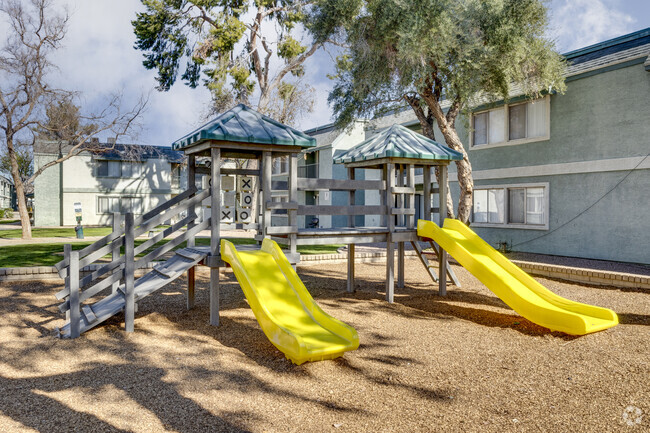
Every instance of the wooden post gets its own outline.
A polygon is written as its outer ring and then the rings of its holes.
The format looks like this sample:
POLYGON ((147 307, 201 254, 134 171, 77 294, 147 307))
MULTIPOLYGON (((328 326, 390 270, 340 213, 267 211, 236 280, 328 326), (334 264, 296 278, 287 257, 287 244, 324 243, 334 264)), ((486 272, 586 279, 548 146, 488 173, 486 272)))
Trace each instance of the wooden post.
POLYGON ((395 217, 391 215, 390 210, 394 205, 393 196, 391 190, 395 182, 395 168, 393 163, 388 163, 386 171, 387 175, 386 180, 386 200, 388 212, 387 219, 387 229, 388 227, 386 254, 387 252, 386 265, 386 281, 385 285, 386 295, 386 300, 390 303, 392 303, 394 299, 394 252, 393 233, 395 229, 395 217))
MULTIPOLYGON (((119 259, 120 255, 120 251, 121 247, 119 242, 119 238, 113 241, 112 255, 111 260, 114 261, 119 259)), ((113 232, 114 232, 120 229, 121 221, 121 214, 117 212, 113 212, 112 227, 113 232)), ((112 284, 112 293, 114 293, 118 290, 120 283, 119 279, 112 284)), ((117 269, 113 270, 113 272, 120 272, 119 266, 117 269)))
MULTIPOLYGON (((439 191, 439 224, 442 228, 447 212, 446 206, 447 202, 447 165, 441 165, 439 168, 439 177, 438 181, 439 191)), ((447 272, 447 267, 448 253, 439 245, 439 295, 446 296, 447 272)))
POLYGON ((69 245, 68 256, 69 254, 69 261, 68 276, 70 292, 69 297, 70 308, 69 310, 70 338, 77 338, 80 334, 80 308, 79 267, 79 251, 71 251, 71 245, 69 245))
POLYGON ((125 284, 124 288, 125 298, 125 332, 134 332, 134 317, 135 313, 134 290, 135 257, 134 256, 134 217, 133 213, 125 213, 125 271, 124 278, 125 284))
POLYGON ((423 192, 424 210, 423 219, 427 220, 431 220, 431 205, 432 201, 431 190, 431 166, 424 166, 423 171, 423 192))
MULTIPOLYGON (((257 234, 260 238, 264 236, 264 228, 263 221, 266 209, 266 206, 264 202, 263 187, 264 183, 263 179, 263 175, 265 168, 265 161, 263 155, 258 155, 258 165, 259 169, 258 174, 258 181, 256 186, 257 190, 256 201, 257 199, 257 211, 256 215, 257 229, 257 234)), ((261 245, 261 241, 257 243, 261 245)))
MULTIPOLYGON (((297 203, 298 199, 297 188, 297 170, 298 168, 297 153, 292 153, 289 158, 289 173, 288 186, 289 194, 288 201, 292 203, 297 203)), ((297 233, 291 233, 289 235, 290 253, 294 258, 297 254, 297 233)), ((288 224, 292 227, 297 227, 297 209, 288 209, 288 224)))
MULTIPOLYGON (((352 244, 348 244, 348 254, 347 261, 348 259, 347 280, 347 292, 354 292, 355 288, 355 244, 351 243, 352 244)), ((348 199, 350 207, 355 205, 355 191, 350 189, 348 199)), ((349 180, 355 180, 355 168, 348 168, 347 171, 349 180)), ((355 215, 348 215, 348 227, 355 227, 355 215)))
MULTIPOLYGON (((186 308, 189 309, 193 308, 195 301, 195 267, 191 267, 187 273, 188 283, 187 281, 186 304, 186 308)), ((187 178, 187 185, 188 189, 192 188, 196 182, 196 166, 195 155, 188 155, 187 178)), ((197 207, 200 209, 201 204, 198 204, 187 211, 193 213, 195 218, 187 226, 188 231, 196 225, 197 212, 196 211, 197 207)), ((187 239, 187 246, 191 247, 195 246, 195 237, 192 236, 187 239)), ((191 194, 190 198, 194 197, 195 194, 191 194)))
POLYGON ((262 190, 262 203, 263 215, 261 224, 263 236, 266 238, 270 236, 266 232, 267 227, 271 227, 271 210, 267 208, 266 203, 272 201, 271 187, 272 179, 272 151, 264 151, 263 156, 262 190))
MULTIPOLYGON (((211 253, 212 257, 220 257, 220 225, 221 205, 220 201, 221 183, 221 153, 219 148, 211 148, 211 189, 210 193, 211 201, 211 217, 210 221, 211 233, 211 253)), ((220 278, 219 267, 210 267, 210 324, 214 326, 219 326, 220 292, 220 278)))
MULTIPOLYGON (((195 184, 195 173, 196 169, 195 164, 195 155, 188 155, 187 177, 188 190, 195 184)), ((191 247, 195 246, 195 240, 193 235, 187 239, 187 246, 191 247)), ((195 220, 192 220, 188 225, 187 229, 190 230, 195 224, 195 220)), ((196 206, 194 206, 190 209, 187 210, 195 215, 196 215, 196 206)), ((191 194, 187 199, 191 199, 196 194, 191 194)))
MULTIPOLYGON (((388 200, 390 196, 387 185, 388 185, 388 180, 387 182, 388 176, 387 165, 382 166, 382 174, 384 181, 386 185, 386 190, 380 193, 380 203, 383 207, 388 208, 390 207, 388 200)), ((388 219, 390 212, 387 213, 380 216, 380 224, 383 228, 388 226, 388 219)))
MULTIPOLYGON (((68 264, 69 267, 70 261, 70 254, 72 250, 72 245, 70 244, 64 244, 64 258, 68 264)), ((70 293, 70 276, 68 272, 68 276, 64 279, 66 289, 68 289, 68 293, 70 293)), ((66 321, 70 322, 70 309, 69 309, 65 311, 66 317, 66 321)))
MULTIPOLYGON (((413 164, 407 164, 407 173, 406 186, 412 188, 413 192, 408 194, 407 199, 407 206, 411 211, 415 212, 415 168, 413 164)), ((411 229, 415 228, 416 225, 415 214, 410 214, 412 215, 407 215, 407 227, 411 229)))
MULTIPOLYGON (((404 288, 405 284, 404 279, 405 264, 404 260, 405 248, 404 242, 397 242, 397 254, 398 258, 397 267, 397 288, 404 288)), ((397 172, 398 176, 397 181, 397 187, 404 187, 405 164, 399 164, 397 172)), ((406 206, 406 194, 401 193, 397 195, 397 207, 403 210, 406 206)), ((404 226, 406 219, 405 215, 402 214, 397 217, 399 226, 404 226)))

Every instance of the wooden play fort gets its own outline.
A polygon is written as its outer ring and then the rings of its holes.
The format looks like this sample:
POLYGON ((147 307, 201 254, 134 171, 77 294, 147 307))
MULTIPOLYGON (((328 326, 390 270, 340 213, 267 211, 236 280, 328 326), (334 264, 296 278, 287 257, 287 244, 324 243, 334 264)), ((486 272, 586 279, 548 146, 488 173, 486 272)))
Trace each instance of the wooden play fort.
POLYGON ((58 308, 66 314, 67 322, 60 330, 60 336, 74 338, 123 311, 126 331, 133 331, 138 301, 187 273, 187 308, 194 306, 195 266, 200 265, 210 267, 210 324, 219 325, 219 270, 226 265, 220 254, 221 230, 233 229, 236 215, 242 229, 256 229, 258 242, 268 237, 281 245, 289 262, 295 266, 300 260, 297 245, 348 244, 348 268, 347 291, 354 291, 355 244, 385 242, 387 250, 385 291, 387 302, 393 302, 395 283, 395 256, 397 256, 397 288, 404 287, 404 247, 410 242, 433 280, 439 284, 439 294, 444 295, 448 278, 457 285, 456 277, 447 265, 447 254, 434 243, 429 244, 438 252, 438 263, 431 263, 423 252, 416 228, 415 214, 416 172, 422 176, 425 219, 438 213, 441 224, 445 214, 447 167, 450 162, 461 158, 460 154, 404 127, 395 125, 338 156, 334 162, 345 164, 349 179, 298 178, 298 159, 303 149, 315 147, 315 139, 265 116, 243 105, 239 105, 174 143, 173 147, 187 154, 188 190, 141 216, 114 214, 113 233, 76 252, 66 244, 63 260, 55 266, 65 281, 65 288, 55 295, 64 302, 58 308), (298 191, 349 191, 349 206, 298 205, 298 191), (298 215, 347 215, 348 227, 303 229, 298 227, 298 215), (381 198, 378 205, 355 205, 355 191, 376 190, 381 198), (272 162, 279 157, 288 158, 288 175, 282 181, 272 180, 272 162), (356 227, 356 215, 379 215, 380 224, 376 227, 356 227), (136 246, 136 238, 169 221, 177 221, 136 246), (196 235, 203 230, 210 230, 210 246, 196 246, 196 235), (361 170, 381 170, 381 180, 362 180, 361 170), (286 212, 286 226, 272 225, 273 212, 286 212), (197 188, 196 174, 209 175, 210 182, 204 182, 204 189, 197 188), (272 195, 282 189, 289 201, 273 201, 272 195), (240 162, 237 166, 256 168, 227 168, 233 160, 240 162), (93 264, 94 271, 81 274, 81 269, 93 264), (204 208, 208 209, 200 223, 198 217, 204 208), (136 270, 148 271, 136 279, 136 270), (111 262, 99 261, 108 255, 111 262), (432 182, 436 177, 433 168, 441 182, 432 182), (242 165, 241 160, 255 160, 242 165), (185 242, 185 248, 174 249, 185 242))
POLYGON ((619 323, 614 311, 578 303, 557 296, 502 256, 459 220, 445 219, 448 163, 462 158, 461 154, 401 126, 393 126, 335 157, 335 163, 345 164, 348 179, 298 178, 298 158, 302 151, 315 146, 315 140, 240 104, 172 145, 187 155, 188 190, 136 219, 133 214, 115 215, 112 234, 76 252, 67 244, 63 261, 56 265, 66 285, 57 295, 68 321, 60 330, 60 336, 74 338, 123 311, 126 331, 133 331, 137 302, 187 272, 187 308, 194 306, 195 266, 200 265, 210 267, 210 324, 219 325, 219 303, 220 267, 231 266, 264 333, 294 363, 333 358, 358 347, 357 331, 321 311, 293 269, 300 260, 298 245, 348 244, 347 291, 354 291, 356 244, 385 243, 387 252, 385 288, 386 300, 393 303, 397 266, 397 288, 404 287, 404 245, 410 242, 443 296, 448 282, 459 285, 447 261, 448 253, 523 317, 551 329, 579 335, 606 329, 619 323), (298 191, 348 191, 348 205, 341 206, 298 204, 298 191), (347 215, 347 227, 299 229, 298 216, 347 215), (236 227, 256 230, 258 245, 238 248, 221 237, 221 230, 236 227), (422 183, 424 217, 415 222, 416 172, 422 183), (288 175, 274 180, 272 173, 273 158, 288 158, 288 175), (371 190, 380 198, 377 205, 357 205, 357 192, 371 190), (378 227, 359 227, 354 224, 358 215, 377 215, 378 227), (170 225, 136 246, 135 238, 171 221, 170 225), (420 245, 426 240, 438 256, 435 264, 429 262, 420 245), (210 230, 209 246, 196 246, 196 237, 202 230, 210 230), (101 262, 83 276, 79 270, 109 255, 110 263, 101 262), (273 213, 286 213, 285 225, 273 225, 273 213), (362 170, 379 170, 380 180, 369 180, 362 170), (196 174, 210 177, 197 189, 196 174), (156 265, 137 279, 135 270, 148 269, 152 262, 156 265), (288 201, 273 201, 274 193, 288 197, 288 201), (234 160, 242 168, 228 168, 234 160), (430 221, 437 213, 439 225, 430 221))

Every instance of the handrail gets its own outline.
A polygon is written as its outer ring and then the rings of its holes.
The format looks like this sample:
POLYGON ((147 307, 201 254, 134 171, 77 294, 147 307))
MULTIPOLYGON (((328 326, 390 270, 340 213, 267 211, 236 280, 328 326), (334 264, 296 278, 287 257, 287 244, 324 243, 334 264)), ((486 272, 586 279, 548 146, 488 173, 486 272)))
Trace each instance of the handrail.
POLYGON ((136 225, 135 234, 135 238, 146 232, 184 211, 189 209, 193 210, 193 206, 201 202, 206 198, 210 196, 210 190, 207 189, 191 198, 186 200, 181 204, 173 208, 169 208, 154 216, 148 220, 136 225))
POLYGON ((72 251, 71 245, 65 245, 65 258, 55 265, 61 276, 65 278, 66 287, 55 295, 57 299, 65 301, 59 306, 60 311, 79 311, 82 302, 119 283, 121 279, 127 277, 126 273, 142 267, 209 227, 210 219, 192 226, 197 217, 194 207, 210 195, 209 188, 196 194, 197 188, 194 186, 136 219, 133 224, 123 228, 114 224, 115 231, 79 251, 72 251), (186 210, 190 211, 187 216, 136 247, 132 241, 127 244, 125 240, 127 234, 132 239, 167 220, 186 210), (130 248, 128 254, 122 255, 105 264, 86 276, 80 277, 79 272, 82 268, 123 247, 130 248), (185 232, 137 260, 136 256, 185 226, 189 227, 185 232), (127 255, 133 257, 133 266, 127 266, 126 259, 127 255), (71 265, 75 270, 75 275, 70 274, 71 265))
POLYGON ((196 186, 193 185, 187 190, 166 202, 160 205, 136 219, 135 218, 134 225, 137 226, 142 225, 146 221, 151 218, 156 216, 163 211, 171 207, 194 194, 197 190, 196 186))

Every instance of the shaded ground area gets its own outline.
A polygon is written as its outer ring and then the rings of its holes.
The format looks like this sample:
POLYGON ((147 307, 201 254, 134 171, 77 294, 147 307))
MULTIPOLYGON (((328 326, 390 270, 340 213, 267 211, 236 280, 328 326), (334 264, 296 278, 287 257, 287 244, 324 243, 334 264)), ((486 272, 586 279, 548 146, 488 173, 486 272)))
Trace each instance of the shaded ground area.
POLYGON ((650 293, 581 286, 540 279, 543 284, 562 296, 611 308, 618 313, 622 324, 610 330, 578 338, 551 332, 520 318, 462 268, 454 267, 464 287, 450 287, 448 298, 438 297, 418 259, 407 259, 407 289, 398 290, 392 306, 383 301, 384 264, 357 264, 357 292, 345 293, 345 264, 300 267, 298 272, 323 309, 358 329, 361 347, 335 361, 291 365, 264 337, 231 272, 222 275, 222 327, 208 327, 207 269, 199 269, 196 308, 186 311, 183 279, 140 302, 133 335, 123 333, 119 317, 73 341, 53 339, 52 329, 63 324, 53 294, 61 287, 48 283, 5 283, 0 286, 0 421, 2 432, 115 431, 157 432, 274 431, 498 432, 509 431, 551 432, 648 431, 650 424, 650 293), (626 426, 622 414, 627 406, 638 407, 645 415, 639 425, 626 426))

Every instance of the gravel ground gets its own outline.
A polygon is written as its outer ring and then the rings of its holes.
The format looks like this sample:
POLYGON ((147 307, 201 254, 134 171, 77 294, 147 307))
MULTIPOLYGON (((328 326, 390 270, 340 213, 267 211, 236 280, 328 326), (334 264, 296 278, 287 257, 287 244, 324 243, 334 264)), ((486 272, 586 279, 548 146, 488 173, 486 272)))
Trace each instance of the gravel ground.
POLYGON ((610 330, 577 338, 548 331, 518 316, 462 268, 454 267, 464 287, 450 287, 448 298, 439 298, 417 259, 407 259, 407 287, 397 291, 393 306, 382 300, 384 264, 357 264, 357 292, 345 293, 345 264, 299 267, 299 274, 324 310, 357 328, 362 346, 336 360, 294 366, 265 339, 231 272, 223 275, 221 327, 208 327, 207 268, 199 269, 196 309, 185 311, 183 278, 140 303, 133 334, 125 334, 117 317, 73 341, 54 339, 52 329, 63 324, 53 294, 61 288, 49 282, 2 283, 0 293, 0 431, 156 432, 160 431, 193 432, 242 431, 295 432, 432 432, 567 432, 650 431, 650 293, 639 290, 620 290, 582 286, 541 279, 542 283, 563 297, 613 308, 619 315, 621 324, 610 330))

